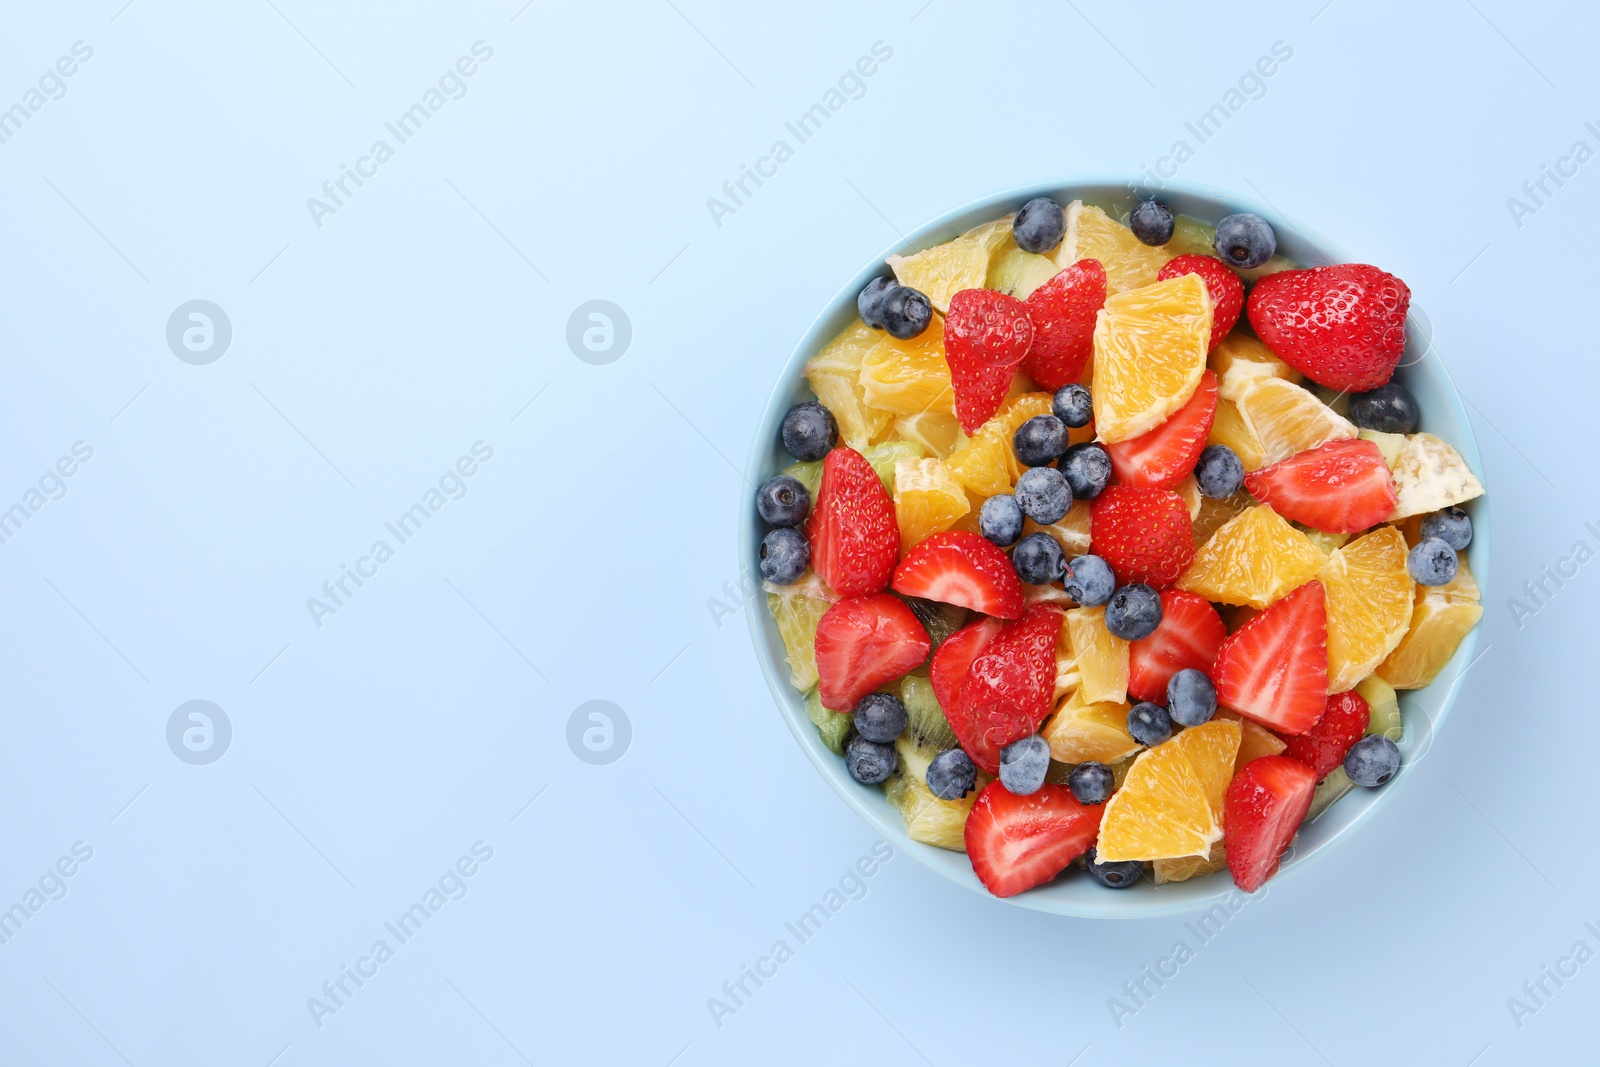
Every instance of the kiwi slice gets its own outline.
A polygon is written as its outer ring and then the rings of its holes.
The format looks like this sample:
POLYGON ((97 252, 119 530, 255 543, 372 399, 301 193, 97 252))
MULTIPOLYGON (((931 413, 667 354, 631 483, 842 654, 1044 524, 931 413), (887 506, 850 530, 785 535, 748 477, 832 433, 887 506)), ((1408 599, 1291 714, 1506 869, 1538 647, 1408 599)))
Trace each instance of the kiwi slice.
POLYGON ((853 724, 853 716, 847 713, 835 712, 822 707, 819 689, 813 689, 806 695, 806 709, 809 718, 817 727, 822 740, 828 749, 837 755, 843 756, 847 740, 853 724))
POLYGON ((886 800, 902 815, 909 836, 916 841, 955 851, 965 851, 964 830, 966 819, 981 789, 991 778, 980 771, 975 788, 960 800, 947 802, 936 798, 926 786, 926 769, 941 749, 915 743, 909 731, 894 743, 900 761, 896 772, 885 784, 886 800))
POLYGON ((935 753, 949 748, 958 747, 959 742, 938 702, 925 668, 920 669, 900 679, 898 694, 907 711, 909 722, 905 735, 920 747, 929 748, 935 753))
POLYGON ((964 608, 906 596, 905 601, 924 626, 932 642, 930 656, 951 635, 961 628, 966 621, 969 612, 964 608))
POLYGON ((1366 734, 1382 733, 1390 739, 1397 742, 1403 737, 1403 722, 1396 692, 1388 682, 1374 674, 1357 684, 1355 689, 1368 703, 1371 710, 1366 734))
POLYGON ((822 473, 822 461, 797 462, 784 469, 780 473, 795 478, 804 484, 813 503, 815 502, 822 473))
POLYGON ((1352 789, 1354 784, 1341 766, 1336 768, 1317 785, 1304 822, 1310 823, 1336 801, 1352 789))

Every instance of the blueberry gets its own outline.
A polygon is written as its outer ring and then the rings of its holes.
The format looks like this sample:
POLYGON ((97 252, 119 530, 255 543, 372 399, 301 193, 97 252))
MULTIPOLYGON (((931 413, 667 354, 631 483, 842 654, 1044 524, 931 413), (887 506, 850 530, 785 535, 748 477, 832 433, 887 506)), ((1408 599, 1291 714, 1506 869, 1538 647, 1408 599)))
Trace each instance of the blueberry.
POLYGON ((764 579, 778 585, 788 585, 796 581, 805 573, 810 561, 810 546, 805 536, 798 530, 787 527, 771 530, 763 539, 760 550, 759 569, 764 579))
POLYGON ((1013 551, 1012 560, 1021 581, 1028 584, 1041 585, 1061 580, 1065 572, 1066 563, 1058 542, 1049 533, 1035 532, 1020 540, 1013 551))
POLYGON ((1455 578, 1458 570, 1458 559, 1456 551, 1448 542, 1436 537, 1426 537, 1408 552, 1407 568, 1410 575, 1419 585, 1436 586, 1447 584, 1455 578))
POLYGON ((1162 604, 1158 593, 1149 585, 1142 583, 1131 583, 1116 590, 1106 605, 1105 622, 1107 629, 1115 636, 1131 641, 1147 637, 1156 630, 1162 618, 1162 604))
POLYGON ((1172 719, 1185 727, 1202 725, 1212 718, 1217 708, 1216 692, 1211 679, 1202 671, 1192 668, 1186 668, 1173 674, 1168 683, 1166 691, 1168 712, 1172 719))
POLYGON ((1420 417, 1420 409, 1413 395, 1399 383, 1391 382, 1367 392, 1350 395, 1348 403, 1348 416, 1357 426, 1381 432, 1408 434, 1415 431, 1420 417))
POLYGON ((1006 790, 1017 796, 1029 795, 1038 791, 1044 784, 1050 761, 1050 747, 1044 738, 1036 734, 1010 743, 1001 749, 999 765, 999 778, 1006 790))
POLYGON ((1016 542, 1023 532, 1024 515, 1014 496, 1010 494, 1001 494, 987 498, 980 509, 979 522, 980 534, 999 547, 1008 547, 1016 542))
POLYGON ((1143 873, 1142 861, 1132 860, 1102 863, 1097 860, 1096 851, 1092 846, 1086 856, 1088 873, 1100 884, 1112 889, 1125 889, 1135 884, 1143 873))
POLYGON ((1471 542, 1473 534, 1472 520, 1466 512, 1455 506, 1431 514, 1424 518, 1420 525, 1420 533, 1423 538, 1436 538, 1444 541, 1453 549, 1459 552, 1465 549, 1471 542))
POLYGON ((1129 227, 1137 238, 1144 244, 1152 246, 1165 245, 1171 238, 1174 232, 1175 222, 1173 214, 1166 206, 1155 200, 1141 201, 1130 215, 1129 227))
POLYGON ((809 493, 804 484, 792 476, 779 475, 770 479, 761 486, 757 494, 758 511, 764 521, 775 526, 797 526, 805 521, 809 510, 809 493))
POLYGON ((899 698, 889 693, 871 693, 861 699, 855 707, 853 721, 857 734, 873 742, 892 743, 903 733, 909 722, 907 710, 899 698))
POLYGON ((1153 747, 1168 740, 1172 733, 1172 720, 1166 708, 1150 702, 1140 702, 1131 708, 1127 716, 1127 729, 1134 739, 1145 746, 1153 747))
POLYGON ((858 782, 865 785, 877 784, 886 780, 895 770, 898 764, 897 753, 893 745, 872 741, 858 735, 850 740, 845 752, 845 759, 848 772, 858 782))
POLYGON ((897 339, 906 340, 916 337, 925 331, 931 321, 933 312, 931 302, 922 292, 911 288, 897 285, 893 287, 883 301, 881 312, 885 330, 897 339))
POLYGON ((1271 259, 1276 250, 1276 237, 1270 225, 1258 215, 1245 213, 1227 215, 1217 224, 1213 243, 1215 251, 1224 262, 1237 269, 1248 269, 1261 266, 1271 259))
POLYGON ((1072 559, 1064 580, 1064 587, 1068 595, 1081 606, 1098 606, 1110 600, 1115 589, 1114 573, 1108 563, 1099 556, 1085 554, 1072 559))
POLYGON ((1067 425, 1053 414, 1035 416, 1024 422, 1013 435, 1013 449, 1018 462, 1028 467, 1044 466, 1056 460, 1067 449, 1067 425))
POLYGON ((1018 213, 1013 222, 1014 239, 1019 247, 1029 253, 1042 254, 1056 247, 1061 241, 1065 232, 1065 212, 1059 203, 1050 198, 1040 197, 1028 201, 1018 213))
POLYGON ((1349 778, 1357 785, 1371 788, 1382 785, 1392 778, 1399 768, 1400 758, 1395 742, 1382 734, 1373 734, 1363 738, 1348 750, 1343 762, 1344 769, 1349 778))
POLYGON ((1033 467, 1023 472, 1015 487, 1014 494, 1017 502, 1025 515, 1041 525, 1050 525, 1061 520, 1069 511, 1073 498, 1073 493, 1066 478, 1061 471, 1051 467, 1033 467))
POLYGON ((958 747, 942 751, 935 756, 928 766, 925 777, 928 788, 937 799, 948 801, 956 801, 975 788, 977 771, 973 762, 966 752, 958 747))
POLYGON ((834 446, 838 438, 838 426, 829 410, 818 402, 807 402, 796 406, 787 413, 783 421, 781 435, 784 446, 797 460, 809 462, 823 459, 834 446))
POLYGON ((1065 476, 1075 499, 1091 500, 1098 496, 1109 483, 1112 470, 1109 454, 1102 445, 1092 442, 1085 442, 1068 447, 1057 466, 1065 476))
POLYGON ((1068 775, 1067 785, 1076 800, 1083 804, 1097 804, 1105 802, 1110 796, 1113 790, 1113 773, 1105 763, 1094 761, 1087 761, 1077 765, 1068 775))
POLYGON ((1081 384, 1072 383, 1064 386, 1054 394, 1052 407, 1054 414, 1069 427, 1080 428, 1087 425, 1093 419, 1092 400, 1089 390, 1081 384))
POLYGON ((885 328, 883 313, 883 306, 890 293, 897 285, 895 278, 888 276, 875 277, 858 295, 857 305, 859 316, 864 324, 873 329, 880 330, 885 328))
POLYGON ((1201 452, 1194 474, 1201 494, 1211 499, 1224 500, 1238 492, 1243 483, 1244 471, 1240 457, 1227 445, 1216 444, 1205 447, 1201 452))

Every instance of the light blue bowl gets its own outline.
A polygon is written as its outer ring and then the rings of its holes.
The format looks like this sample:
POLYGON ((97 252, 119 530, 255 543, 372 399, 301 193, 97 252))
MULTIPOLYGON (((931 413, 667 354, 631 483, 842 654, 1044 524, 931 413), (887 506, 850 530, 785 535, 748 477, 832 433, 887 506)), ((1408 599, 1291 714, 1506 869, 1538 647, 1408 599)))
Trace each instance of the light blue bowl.
MULTIPOLYGON (((884 259, 891 254, 909 254, 946 241, 979 224, 1015 211, 1034 196, 1051 196, 1063 204, 1079 198, 1120 217, 1136 202, 1129 182, 1102 178, 1052 182, 1004 192, 969 204, 932 221, 884 251, 848 282, 810 327, 782 369, 755 434, 747 470, 751 484, 758 484, 792 462, 780 444, 781 419, 793 404, 814 398, 801 374, 805 362, 856 317, 856 295, 871 278, 885 272, 884 259)), ((862 786, 849 777, 842 760, 826 749, 805 712, 803 696, 791 687, 781 638, 762 597, 757 597, 747 615, 755 649, 774 699, 805 754, 836 791, 876 832, 933 871, 980 894, 989 895, 973 874, 967 856, 912 841, 879 787, 862 786)), ((1400 745, 1403 771, 1385 787, 1376 790, 1354 789, 1301 831, 1272 886, 1293 875, 1376 812, 1427 755, 1456 698, 1462 675, 1477 656, 1478 629, 1473 629, 1433 686, 1400 695, 1406 731, 1400 745)), ((1094 918, 1127 918, 1157 916, 1211 907, 1237 892, 1226 872, 1158 887, 1146 879, 1131 889, 1110 891, 1080 872, 1069 871, 1055 881, 1008 899, 1009 903, 1049 913, 1094 918)), ((1481 480, 1482 465, 1473 431, 1456 389, 1431 344, 1425 317, 1413 306, 1405 355, 1396 376, 1415 396, 1422 410, 1421 428, 1454 445, 1481 480)), ((1165 187, 1160 198, 1175 211, 1212 222, 1240 210, 1256 213, 1273 225, 1281 254, 1310 267, 1359 260, 1310 230, 1244 198, 1200 186, 1183 184, 1165 187)), ((1487 601, 1491 519, 1486 496, 1465 506, 1473 518, 1475 537, 1466 554, 1487 601)), ((764 527, 750 499, 740 509, 740 565, 754 574, 764 527)))

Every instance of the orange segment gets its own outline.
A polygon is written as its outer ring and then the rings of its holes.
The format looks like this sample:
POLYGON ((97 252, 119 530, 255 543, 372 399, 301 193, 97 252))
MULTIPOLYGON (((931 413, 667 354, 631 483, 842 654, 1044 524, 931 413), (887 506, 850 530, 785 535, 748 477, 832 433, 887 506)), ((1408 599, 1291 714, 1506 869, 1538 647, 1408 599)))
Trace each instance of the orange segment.
POLYGON ((1206 857, 1223 834, 1223 799, 1240 745, 1241 727, 1237 722, 1217 718, 1200 726, 1189 728, 1137 757, 1123 785, 1105 806, 1096 850, 1102 862, 1206 857))
POLYGON ((1304 388, 1277 376, 1252 374, 1242 362, 1231 367, 1219 389, 1219 395, 1226 395, 1236 406, 1243 422, 1261 445, 1261 465, 1271 465, 1302 451, 1333 440, 1357 437, 1357 428, 1304 388))
POLYGON ((900 416, 894 419, 891 428, 895 435, 922 445, 928 452, 941 458, 949 457, 964 438, 957 420, 953 412, 931 410, 917 414, 900 416))
POLYGON ((1393 526, 1384 526, 1332 551, 1319 577, 1324 587, 1327 605, 1329 693, 1349 690, 1378 667, 1407 634, 1413 610, 1414 584, 1406 569, 1407 547, 1403 535, 1393 526))
POLYGON ((838 335, 807 363, 804 373, 818 399, 834 416, 844 443, 858 451, 864 449, 889 424, 889 413, 868 407, 860 381, 863 357, 885 336, 857 321, 838 335))
POLYGON ((1110 633, 1104 622, 1104 607, 1076 607, 1065 613, 1066 627, 1070 633, 1080 675, 1079 691, 1086 702, 1121 702, 1125 700, 1130 673, 1129 642, 1110 633))
POLYGON ((1236 331, 1230 333, 1208 357, 1208 364, 1221 382, 1235 363, 1245 364, 1241 369, 1252 376, 1273 376, 1297 383, 1304 380, 1304 375, 1275 356, 1267 346, 1255 337, 1236 331))
POLYGON ((1462 640, 1482 616, 1479 588, 1463 558, 1456 579, 1447 585, 1434 588, 1419 586, 1408 632, 1375 672, 1395 689, 1416 689, 1431 683, 1453 656, 1462 640))
POLYGON ((1090 502, 1082 500, 1074 500, 1066 516, 1056 523, 1042 526, 1030 519, 1024 520, 1023 536, 1036 532, 1049 533, 1060 545, 1069 562, 1074 557, 1088 553, 1090 549, 1091 518, 1092 508, 1090 502))
POLYGON ((1126 718, 1131 706, 1124 702, 1087 702, 1078 690, 1065 699, 1041 732, 1050 745, 1053 759, 1065 763, 1078 763, 1092 760, 1110 764, 1126 758, 1140 751, 1142 747, 1126 730, 1126 718))
MULTIPOLYGON (((1241 740, 1234 767, 1235 773, 1251 760, 1265 756, 1278 754, 1286 750, 1287 744, 1275 734, 1253 721, 1240 719, 1241 731, 1241 740)), ((1222 716, 1220 708, 1217 715, 1222 716)), ((1233 718, 1231 712, 1228 717, 1233 718)))
POLYGON ((1212 318, 1212 303, 1201 277, 1188 274, 1109 297, 1098 315, 1094 335, 1093 407, 1096 432, 1102 441, 1115 442, 1137 437, 1161 424, 1192 396, 1204 371, 1212 318))
POLYGON ((1226 864, 1224 841, 1218 840, 1212 846, 1207 857, 1184 857, 1172 859, 1158 859, 1153 862, 1154 881, 1157 885, 1184 880, 1214 873, 1225 868, 1226 864))
POLYGON ((1193 517, 1193 530, 1194 542, 1197 548, 1210 539, 1221 527, 1255 503, 1252 497, 1242 489, 1232 497, 1220 501, 1202 497, 1198 513, 1193 517))
POLYGON ((954 396, 944 350, 942 320, 936 315, 926 330, 914 339, 903 341, 886 334, 879 334, 879 342, 863 356, 859 381, 864 402, 872 408, 901 415, 917 415, 929 411, 953 412, 954 396))
POLYGON ((957 291, 983 287, 996 251, 1012 233, 1012 215, 981 225, 946 243, 926 249, 911 256, 890 256, 887 261, 900 284, 922 291, 941 314, 947 311, 950 297, 957 291))
POLYGON ((1219 398, 1215 412, 1212 429, 1208 438, 1208 444, 1222 444, 1232 449, 1240 458, 1246 472, 1254 471, 1265 465, 1265 448, 1256 436, 1254 431, 1244 419, 1237 406, 1230 400, 1219 398))
POLYGON ((982 497, 1009 493, 1023 470, 1016 460, 1011 440, 1016 430, 1026 419, 1051 412, 1052 395, 1044 392, 1025 392, 1013 397, 1004 403, 998 412, 947 459, 949 467, 968 489, 982 497))
POLYGON ((969 507, 964 487, 940 460, 932 458, 920 459, 905 459, 896 462, 894 481, 894 505, 901 536, 902 554, 932 534, 948 529, 967 512, 969 507))
POLYGON ((1108 294, 1115 294, 1155 283, 1160 268, 1176 254, 1164 247, 1148 246, 1139 241, 1128 228, 1112 218, 1100 208, 1074 201, 1067 209, 1067 230, 1063 240, 1052 253, 1059 270, 1089 257, 1098 260, 1106 271, 1108 294))
POLYGON ((1262 609, 1318 575, 1326 559, 1304 534, 1285 521, 1268 505, 1252 506, 1225 524, 1199 549, 1191 565, 1177 581, 1176 588, 1201 595, 1210 601, 1262 609))

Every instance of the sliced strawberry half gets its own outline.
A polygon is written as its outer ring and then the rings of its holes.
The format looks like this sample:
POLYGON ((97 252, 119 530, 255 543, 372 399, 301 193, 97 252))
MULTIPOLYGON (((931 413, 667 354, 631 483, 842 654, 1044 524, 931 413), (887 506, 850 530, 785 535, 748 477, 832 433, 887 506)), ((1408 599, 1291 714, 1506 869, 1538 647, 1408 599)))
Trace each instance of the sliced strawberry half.
POLYGON ((957 694, 955 711, 946 715, 953 730, 976 764, 991 773, 998 773, 1000 748, 1035 732, 1050 711, 1056 678, 1055 651, 1063 614, 1060 606, 1044 601, 1030 606, 1020 619, 1006 625, 969 668, 957 694))
POLYGON ((1282 734, 1300 734, 1313 725, 1324 711, 1327 694, 1327 636, 1325 594, 1320 582, 1311 580, 1272 605, 1229 636, 1219 648, 1211 673, 1220 703, 1282 734))
POLYGON ((967 625, 946 639, 933 655, 930 667, 930 679, 937 701, 948 716, 957 708, 960 687, 972 664, 989 646, 1004 627, 1000 619, 986 618, 978 622, 967 625))
POLYGON ((924 626, 905 603, 887 592, 837 601, 820 619, 815 638, 815 656, 819 679, 819 693, 823 707, 840 712, 853 710, 862 697, 881 686, 900 677, 926 661, 932 644, 924 626))
POLYGON ((1156 630, 1150 636, 1130 642, 1128 694, 1138 700, 1165 704, 1168 682, 1177 671, 1191 668, 1209 673, 1227 632, 1218 612, 1212 604, 1199 595, 1171 589, 1161 592, 1162 618, 1156 630))
POLYGON ((1040 388, 1053 392, 1079 379, 1092 353, 1092 337, 1098 311, 1103 307, 1107 294, 1107 278, 1103 266, 1096 260, 1085 258, 1059 272, 1030 294, 1026 302, 1027 313, 1034 329, 1033 343, 1023 363, 1023 369, 1040 388))
POLYGON ((1357 691, 1351 690, 1329 696, 1323 714, 1303 733, 1287 738, 1287 747, 1283 754, 1310 766, 1319 780, 1341 765, 1347 752, 1365 733, 1370 721, 1370 705, 1357 691))
POLYGON ((892 586, 901 595, 921 598, 966 608, 1003 619, 1013 619, 1022 614, 1023 590, 1015 568, 1002 550, 980 535, 963 531, 946 531, 931 535, 913 548, 894 572, 892 586))
POLYGON ((899 557, 899 532, 893 503, 873 467, 860 453, 843 446, 833 449, 824 459, 817 497, 807 528, 811 549, 811 563, 817 574, 841 597, 857 597, 880 592, 887 587, 899 557))
POLYGON ((1054 878, 1096 842, 1103 805, 1081 805, 1064 786, 1047 784, 1028 796, 1013 796, 998 780, 990 783, 979 795, 966 820, 964 834, 966 850, 976 876, 994 896, 1010 897, 1054 878))
POLYGON ((1310 767, 1285 755, 1267 755, 1247 763, 1228 785, 1224 805, 1226 863, 1237 885, 1246 892, 1255 893, 1278 869, 1280 859, 1304 819, 1313 797, 1318 776, 1310 767))
POLYGON ((1386 520, 1394 511, 1398 494, 1393 477, 1377 444, 1368 440, 1350 439, 1332 441, 1296 454, 1276 464, 1247 474, 1244 482, 1252 495, 1273 507, 1282 517, 1328 533, 1356 533, 1386 520))
POLYGON ((1244 286, 1239 276, 1219 259, 1201 254, 1185 254, 1168 261, 1160 270, 1157 277, 1162 281, 1192 273, 1201 277, 1213 302, 1213 326, 1209 341, 1208 351, 1214 351, 1236 324, 1244 305, 1244 286))
POLYGON ((1217 378, 1211 370, 1205 370, 1198 388, 1188 402, 1156 428, 1136 438, 1104 445, 1109 455, 1118 482, 1123 485, 1171 490, 1194 470, 1212 429, 1217 403, 1217 378))
POLYGON ((1033 330, 1026 305, 1012 296, 993 290, 979 288, 958 291, 951 297, 944 323, 944 343, 947 357, 974 361, 992 367, 1013 370, 1023 362, 1033 340, 1033 330))

